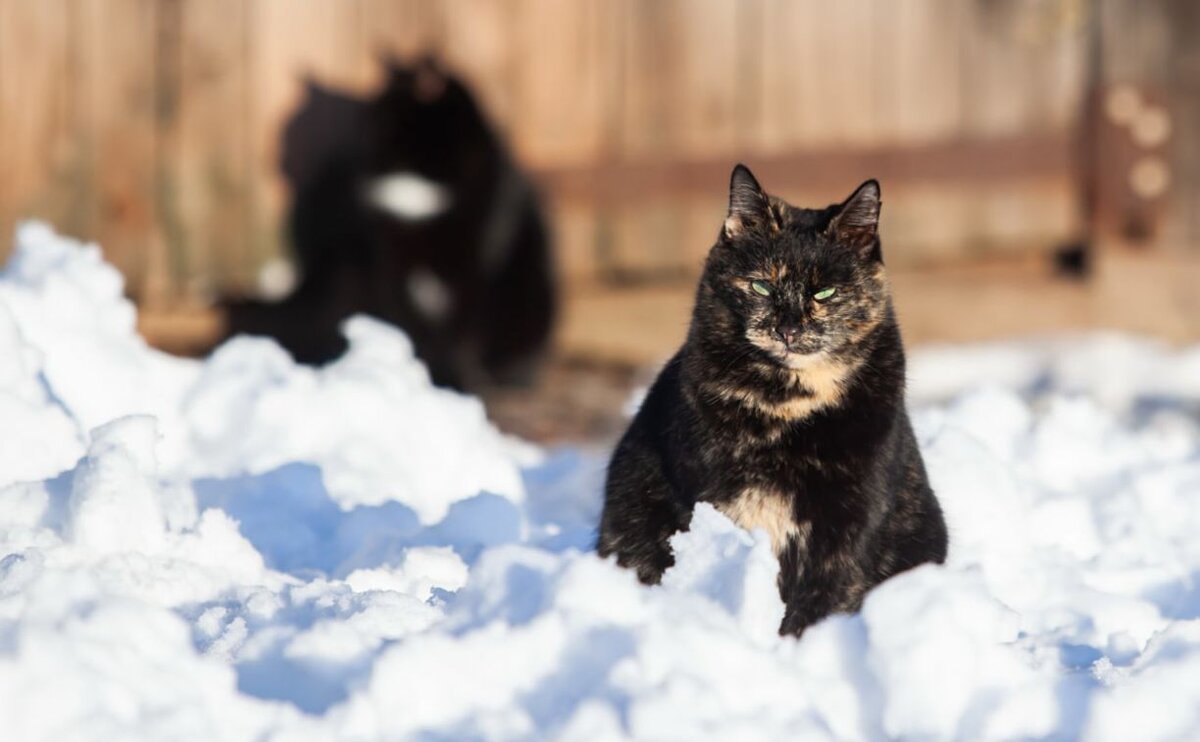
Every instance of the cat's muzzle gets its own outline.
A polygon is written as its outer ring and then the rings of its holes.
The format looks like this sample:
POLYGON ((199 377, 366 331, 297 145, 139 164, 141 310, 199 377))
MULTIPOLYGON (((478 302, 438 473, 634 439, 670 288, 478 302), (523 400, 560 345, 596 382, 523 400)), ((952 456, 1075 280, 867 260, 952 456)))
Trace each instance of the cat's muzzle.
POLYGON ((803 332, 799 326, 782 326, 775 329, 774 334, 775 339, 782 343, 785 348, 788 352, 794 352, 800 349, 801 341, 803 337, 803 332))

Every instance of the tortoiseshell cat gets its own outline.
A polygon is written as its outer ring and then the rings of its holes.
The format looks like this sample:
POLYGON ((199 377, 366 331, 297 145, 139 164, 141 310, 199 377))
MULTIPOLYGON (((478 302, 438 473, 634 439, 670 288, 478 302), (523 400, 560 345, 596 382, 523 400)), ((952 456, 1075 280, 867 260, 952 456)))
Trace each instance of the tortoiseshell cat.
POLYGON ((636 570, 642 582, 656 583, 673 562, 668 537, 688 527, 695 502, 709 502, 744 528, 765 528, 780 559, 779 586, 786 610, 780 633, 795 634, 833 612, 856 612, 868 590, 893 575, 926 562, 944 562, 948 532, 929 483, 904 404, 905 360, 877 235, 881 191, 876 180, 865 181, 844 203, 817 210, 796 208, 765 194, 749 170, 740 164, 732 172, 728 218, 706 261, 686 342, 658 377, 610 462, 598 547, 600 555, 616 554, 619 564, 636 570))

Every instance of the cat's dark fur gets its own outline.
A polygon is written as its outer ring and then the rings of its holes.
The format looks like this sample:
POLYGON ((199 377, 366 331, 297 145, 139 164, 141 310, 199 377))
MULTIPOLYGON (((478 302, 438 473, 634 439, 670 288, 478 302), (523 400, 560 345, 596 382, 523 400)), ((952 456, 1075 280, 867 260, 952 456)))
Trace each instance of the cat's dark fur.
POLYGON ((384 245, 380 266, 387 275, 412 275, 416 269, 436 277, 447 289, 451 301, 446 316, 434 318, 413 303, 411 293, 386 295, 385 316, 402 317, 401 325, 414 334, 434 374, 457 386, 477 387, 479 381, 527 381, 549 338, 556 302, 549 236, 536 191, 512 159, 464 84, 429 60, 412 69, 394 68, 391 83, 369 113, 367 168, 369 179, 398 171, 412 171, 446 187, 450 200, 445 214, 417 222, 399 220, 378 209, 371 210, 371 228, 384 245))
POLYGON ((387 84, 377 97, 362 101, 309 83, 307 100, 285 129, 283 169, 293 190, 288 224, 301 281, 295 293, 280 304, 242 303, 231 310, 230 331, 273 335, 302 362, 328 362, 345 350, 337 326, 349 314, 363 312, 394 323, 408 333, 436 383, 464 388, 528 379, 549 340, 556 304, 550 242, 537 194, 491 128, 467 87, 430 58, 411 66, 391 65, 387 84), (423 218, 406 218, 381 206, 371 189, 396 174, 415 176, 445 193, 445 207, 423 218), (433 304, 417 295, 422 288, 435 293, 433 304))
POLYGON ((369 287, 384 278, 371 276, 373 241, 367 226, 360 192, 364 147, 363 128, 369 102, 328 88, 311 80, 306 83, 304 102, 286 124, 282 135, 281 168, 291 191, 286 230, 291 240, 294 261, 300 280, 294 291, 282 300, 226 299, 223 303, 227 336, 243 334, 272 336, 300 363, 318 364, 333 360, 347 348, 338 326, 354 312, 372 312, 369 287))
POLYGON ((745 528, 765 528, 780 559, 779 588, 787 610, 780 632, 795 634, 833 612, 856 612, 869 588, 906 569, 946 558, 947 535, 942 513, 930 486, 904 405, 905 359, 877 236, 880 196, 878 183, 869 180, 842 204, 816 210, 796 208, 764 193, 749 170, 739 164, 732 174, 729 215, 703 270, 687 341, 661 372, 615 452, 609 468, 598 548, 653 584, 673 562, 668 538, 688 526, 696 502, 709 502, 745 528), (837 292, 821 302, 813 296, 831 287, 837 292), (770 294, 763 297, 751 287, 755 280, 770 294))

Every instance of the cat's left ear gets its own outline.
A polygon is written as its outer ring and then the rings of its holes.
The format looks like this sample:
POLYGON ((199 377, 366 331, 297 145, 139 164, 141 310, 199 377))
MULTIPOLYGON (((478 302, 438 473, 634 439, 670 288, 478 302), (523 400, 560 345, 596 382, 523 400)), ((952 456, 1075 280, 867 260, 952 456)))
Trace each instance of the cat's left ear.
POLYGON ((876 252, 878 225, 881 208, 881 195, 879 183, 872 179, 861 184, 852 195, 841 204, 827 229, 827 233, 840 244, 856 250, 864 257, 871 257, 876 252))

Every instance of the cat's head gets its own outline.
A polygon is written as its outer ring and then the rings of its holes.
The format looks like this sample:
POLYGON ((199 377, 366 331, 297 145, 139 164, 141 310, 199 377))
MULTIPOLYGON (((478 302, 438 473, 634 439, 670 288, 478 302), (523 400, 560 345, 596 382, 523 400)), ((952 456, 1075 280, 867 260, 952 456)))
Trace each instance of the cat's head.
POLYGON ((852 353, 889 312, 889 290, 882 262, 878 230, 881 201, 879 183, 869 179, 843 202, 823 209, 799 209, 765 193, 747 167, 738 164, 731 175, 728 216, 707 261, 698 310, 708 331, 724 335, 717 341, 731 344, 760 359, 797 370, 817 360, 852 353))
POLYGON ((436 58, 426 57, 409 64, 389 62, 387 83, 378 98, 370 103, 368 116, 369 168, 375 172, 412 171, 434 181, 454 183, 477 176, 495 150, 494 137, 473 95, 464 82, 446 69, 436 58))

